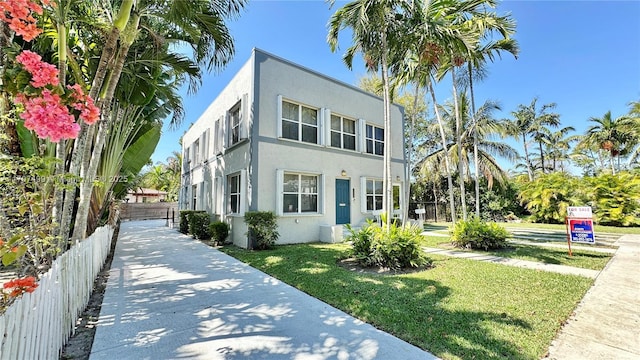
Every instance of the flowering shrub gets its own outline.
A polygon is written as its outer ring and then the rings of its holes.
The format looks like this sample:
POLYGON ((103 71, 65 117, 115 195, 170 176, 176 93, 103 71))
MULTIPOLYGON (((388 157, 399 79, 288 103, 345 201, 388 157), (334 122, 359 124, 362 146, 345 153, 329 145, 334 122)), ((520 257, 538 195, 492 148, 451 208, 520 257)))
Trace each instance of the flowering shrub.
MULTIPOLYGON (((26 50, 15 56, 15 61, 19 66, 13 69, 7 69, 5 76, 6 91, 14 92, 14 102, 22 107, 20 114, 26 128, 35 132, 38 137, 48 139, 53 142, 58 142, 62 139, 72 139, 78 136, 81 127, 75 120, 80 120, 90 125, 94 123, 99 119, 100 113, 92 98, 85 94, 79 85, 60 87, 59 70, 53 65, 41 60, 41 56, 34 52, 26 50)), ((23 38, 28 41, 34 38, 40 32, 35 26, 35 20, 31 12, 42 14, 42 9, 36 2, 29 0, 1 0, 0 5, 0 20, 7 22, 12 30, 19 34, 23 34, 23 38)), ((42 4, 49 4, 49 0, 42 0, 42 4)))
MULTIPOLYGON (((41 31, 36 25, 36 20, 32 14, 33 13, 41 15, 43 10, 37 1, 27 0, 5 0, 0 2, 0 20, 8 24, 9 28, 22 37, 26 41, 31 41, 41 33, 41 31)), ((45 5, 49 4, 51 0, 42 0, 41 3, 45 5)))
POLYGON ((28 277, 15 279, 9 281, 3 285, 3 291, 8 294, 9 297, 17 297, 25 293, 32 293, 39 286, 36 282, 36 278, 32 276, 26 276, 28 277))
POLYGON ((31 85, 36 88, 40 88, 49 84, 55 86, 59 86, 58 69, 53 65, 42 61, 41 55, 28 50, 26 50, 16 57, 16 61, 21 64, 24 68, 32 77, 31 85))
POLYGON ((14 279, 9 281, 4 284, 1 292, 0 305, 0 313, 4 312, 4 311, 11 303, 14 300, 25 293, 33 293, 38 286, 36 277, 30 276, 26 276, 28 277, 14 279))

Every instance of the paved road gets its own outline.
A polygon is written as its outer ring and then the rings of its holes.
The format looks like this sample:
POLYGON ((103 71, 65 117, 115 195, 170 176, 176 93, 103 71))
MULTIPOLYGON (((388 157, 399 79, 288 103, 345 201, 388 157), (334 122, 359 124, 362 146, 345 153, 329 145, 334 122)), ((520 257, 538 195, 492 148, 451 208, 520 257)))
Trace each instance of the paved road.
POLYGON ((164 227, 164 221, 147 221, 143 222, 124 222, 121 227, 91 354, 90 359, 297 359, 386 359, 436 359, 433 355, 358 320, 306 294, 191 238, 164 227))

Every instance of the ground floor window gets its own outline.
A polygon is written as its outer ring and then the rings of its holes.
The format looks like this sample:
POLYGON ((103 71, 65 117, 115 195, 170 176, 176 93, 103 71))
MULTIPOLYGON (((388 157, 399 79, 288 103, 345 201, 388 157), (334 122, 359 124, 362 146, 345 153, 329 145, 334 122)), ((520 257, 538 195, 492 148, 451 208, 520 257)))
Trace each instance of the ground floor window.
MULTIPOLYGON (((384 186, 383 180, 378 179, 366 178, 362 177, 362 182, 362 211, 370 213, 370 212, 383 210, 384 186)), ((400 211, 402 202, 401 195, 401 184, 393 184, 392 191, 392 213, 396 213, 400 211)))
POLYGON ((284 214, 299 213, 318 213, 319 183, 319 176, 285 172, 283 176, 282 202, 283 206, 282 211, 284 214))
POLYGON ((241 178, 240 173, 236 174, 230 175, 229 174, 227 184, 228 182, 228 192, 229 196, 228 200, 229 202, 228 212, 233 214, 237 214, 240 212, 241 190, 240 182, 241 178))
POLYGON ((369 212, 377 210, 382 210, 383 206, 383 181, 379 180, 367 179, 365 191, 366 191, 366 211, 369 212))

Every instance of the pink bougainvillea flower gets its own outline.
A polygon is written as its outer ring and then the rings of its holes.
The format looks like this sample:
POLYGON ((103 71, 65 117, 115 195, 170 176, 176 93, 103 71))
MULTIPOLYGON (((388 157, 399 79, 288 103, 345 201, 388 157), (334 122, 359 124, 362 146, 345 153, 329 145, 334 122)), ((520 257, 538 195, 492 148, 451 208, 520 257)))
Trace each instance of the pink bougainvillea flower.
POLYGON ((98 107, 94 105, 94 101, 89 95, 85 95, 81 87, 77 84, 71 86, 67 86, 68 89, 72 90, 72 98, 74 102, 71 104, 75 110, 81 111, 79 118, 89 125, 94 124, 100 117, 100 112, 98 107))
MULTIPOLYGON (((42 14, 43 10, 38 1, 28 0, 0 0, 0 20, 8 24, 10 29, 20 36, 26 41, 31 41, 41 33, 40 29, 36 27, 36 19, 32 16, 32 12, 38 14, 42 14)), ((45 5, 51 4, 49 0, 43 0, 41 3, 45 5)))
POLYGON ((77 137, 80 128, 75 119, 69 112, 68 107, 62 104, 60 96, 47 90, 43 90, 41 96, 30 98, 16 98, 16 101, 22 103, 25 109, 20 115, 24 121, 24 126, 28 129, 36 132, 36 135, 41 138, 48 138, 53 142, 58 142, 62 139, 68 139, 77 137))
POLYGON ((31 85, 37 88, 43 87, 49 84, 55 86, 59 86, 59 77, 58 79, 59 72, 57 68, 53 65, 42 61, 41 56, 29 50, 25 50, 16 57, 16 61, 21 64, 22 64, 26 71, 30 73, 32 77, 31 85))

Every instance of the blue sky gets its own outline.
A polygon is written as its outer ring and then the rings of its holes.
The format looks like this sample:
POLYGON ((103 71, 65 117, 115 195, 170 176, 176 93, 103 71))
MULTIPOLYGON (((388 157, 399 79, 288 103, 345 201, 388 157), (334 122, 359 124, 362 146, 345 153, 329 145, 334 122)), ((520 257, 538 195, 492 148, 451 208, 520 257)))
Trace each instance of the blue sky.
MULTIPOLYGON (((555 111, 561 115, 562 126, 573 126, 580 134, 589 126, 589 117, 599 117, 610 110, 615 118, 628 112, 628 102, 640 100, 640 1, 520 1, 508 0, 501 2, 497 10, 500 15, 509 12, 517 23, 516 38, 521 46, 518 60, 507 54, 490 66, 488 79, 476 85, 476 102, 480 104, 488 99, 499 101, 503 110, 495 115, 500 118, 509 118, 511 112, 520 104, 529 104, 534 97, 539 97, 538 104, 557 103, 555 111)), ((197 94, 187 95, 186 89, 182 92, 186 114, 184 121, 180 127, 174 130, 165 127, 161 140, 152 158, 152 162, 166 161, 173 151, 180 151, 179 138, 199 117, 239 69, 249 58, 252 48, 256 47, 349 84, 355 84, 367 73, 359 61, 350 72, 342 62, 342 52, 349 46, 350 34, 340 33, 340 49, 333 54, 326 42, 328 19, 343 2, 337 2, 331 10, 326 2, 317 0, 279 1, 250 0, 242 15, 228 24, 235 40, 236 52, 235 58, 223 71, 206 75, 197 94)), ((441 86, 436 94, 440 104, 451 98, 449 87, 441 86)))

